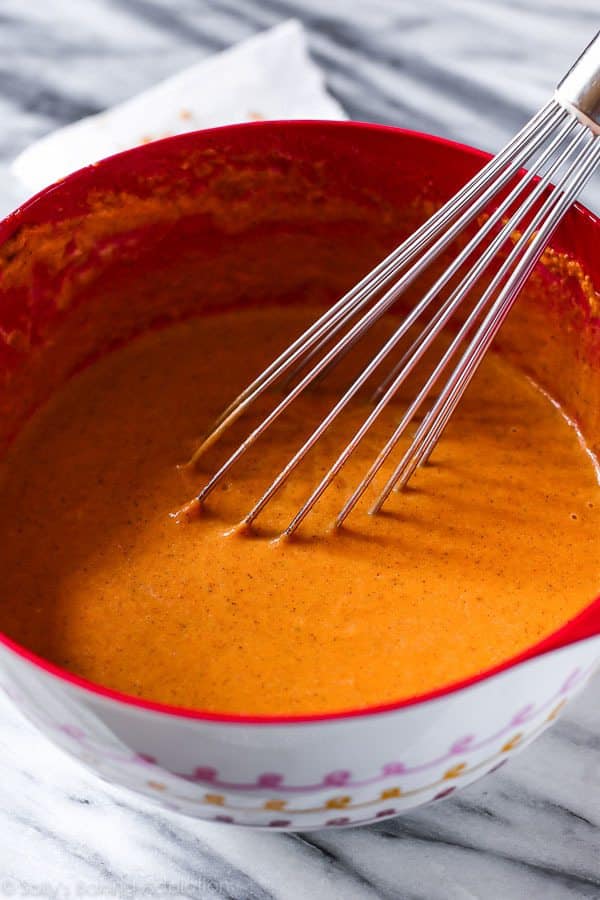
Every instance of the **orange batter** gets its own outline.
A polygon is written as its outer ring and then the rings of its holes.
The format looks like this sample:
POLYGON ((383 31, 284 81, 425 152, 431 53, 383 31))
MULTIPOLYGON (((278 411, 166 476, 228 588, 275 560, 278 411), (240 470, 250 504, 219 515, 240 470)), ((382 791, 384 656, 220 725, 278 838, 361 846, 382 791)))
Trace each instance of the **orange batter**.
POLYGON ((168 515, 192 496, 250 426, 250 419, 237 424, 191 475, 177 470, 216 414, 315 314, 270 308, 201 318, 141 338, 74 377, 28 425, 3 464, 0 492, 1 629, 36 652, 88 679, 146 698, 213 711, 248 713, 309 713, 377 704, 433 689, 499 662, 551 632, 589 602, 599 590, 600 492, 592 462, 561 413, 530 382, 498 356, 489 354, 438 448, 431 465, 418 473, 409 492, 392 497, 383 515, 369 518, 362 503, 339 534, 330 534, 329 524, 399 418, 402 400, 376 426, 292 541, 275 544, 267 538, 287 523, 369 408, 362 397, 325 438, 261 518, 254 536, 224 537, 339 394, 339 380, 307 394, 216 491, 201 518, 183 526, 168 515))

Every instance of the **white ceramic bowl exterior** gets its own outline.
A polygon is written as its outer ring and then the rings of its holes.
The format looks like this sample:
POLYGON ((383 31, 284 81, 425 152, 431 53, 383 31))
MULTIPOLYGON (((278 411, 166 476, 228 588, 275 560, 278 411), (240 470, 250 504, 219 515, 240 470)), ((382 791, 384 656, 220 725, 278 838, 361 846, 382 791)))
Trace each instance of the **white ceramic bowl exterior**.
POLYGON ((108 781, 146 795, 166 807, 197 817, 248 826, 296 830, 361 824, 394 815, 445 796, 497 768, 536 737, 558 716, 568 700, 580 691, 600 660, 600 640, 598 636, 537 657, 475 684, 435 699, 383 713, 290 724, 237 724, 175 715, 142 708, 104 696, 61 679, 0 644, 1 685, 27 718, 54 743, 108 781))

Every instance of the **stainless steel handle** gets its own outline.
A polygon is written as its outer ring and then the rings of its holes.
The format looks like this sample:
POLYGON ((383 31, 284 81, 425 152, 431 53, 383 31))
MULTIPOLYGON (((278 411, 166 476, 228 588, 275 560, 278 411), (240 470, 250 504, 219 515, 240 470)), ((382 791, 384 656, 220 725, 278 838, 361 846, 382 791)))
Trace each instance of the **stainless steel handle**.
POLYGON ((555 94, 556 100, 575 115, 596 133, 600 135, 600 30, 558 85, 555 94))

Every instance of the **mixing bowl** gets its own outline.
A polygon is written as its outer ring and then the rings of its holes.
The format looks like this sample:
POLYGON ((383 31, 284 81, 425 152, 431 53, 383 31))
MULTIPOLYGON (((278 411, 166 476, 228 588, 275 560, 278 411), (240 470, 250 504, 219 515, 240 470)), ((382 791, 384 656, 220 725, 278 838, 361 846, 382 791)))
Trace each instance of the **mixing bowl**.
MULTIPOLYGON (((5 448, 34 410, 71 375, 97 357, 142 332, 193 314, 247 304, 330 303, 479 168, 486 157, 476 150, 420 134, 356 123, 299 122, 247 124, 185 135, 137 148, 85 169, 44 190, 0 225, 0 448, 5 448)), ((600 597, 560 630, 516 658, 458 684, 381 707, 294 718, 223 715, 170 707, 126 696, 85 681, 36 656, 5 636, 0 639, 0 687, 50 740, 106 780, 138 792, 171 809, 214 821, 285 830, 352 825, 388 817, 448 795, 498 767, 543 732, 587 681, 600 658, 600 597)), ((580 206, 566 218, 502 332, 500 346, 568 410, 596 451, 600 448, 600 297, 599 220, 580 206)), ((374 647, 372 652, 394 654, 394 646, 374 647)))

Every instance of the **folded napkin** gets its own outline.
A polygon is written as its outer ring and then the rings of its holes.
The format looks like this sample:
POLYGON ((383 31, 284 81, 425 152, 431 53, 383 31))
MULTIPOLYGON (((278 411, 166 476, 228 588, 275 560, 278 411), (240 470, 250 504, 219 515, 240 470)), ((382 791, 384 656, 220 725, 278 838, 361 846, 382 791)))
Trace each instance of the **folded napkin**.
POLYGON ((30 191, 36 191, 80 167, 130 147, 173 134, 237 122, 265 119, 346 119, 343 108, 325 91, 322 73, 308 55, 304 29, 299 21, 289 20, 188 68, 130 99, 103 112, 62 128, 34 143, 18 156, 10 170, 30 191))

